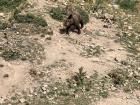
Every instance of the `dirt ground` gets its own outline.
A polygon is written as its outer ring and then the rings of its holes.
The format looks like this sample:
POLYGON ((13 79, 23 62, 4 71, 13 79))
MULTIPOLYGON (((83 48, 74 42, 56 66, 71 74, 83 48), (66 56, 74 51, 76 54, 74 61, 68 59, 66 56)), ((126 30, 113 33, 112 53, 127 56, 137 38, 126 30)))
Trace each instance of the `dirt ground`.
MULTIPOLYGON (((50 76, 49 80, 55 81, 59 80, 64 81, 68 78, 69 78, 82 66, 87 73, 88 76, 92 75, 95 71, 99 73, 101 75, 107 75, 107 73, 111 70, 122 66, 118 62, 125 60, 127 58, 128 52, 122 47, 120 43, 116 42, 117 38, 116 36, 115 36, 117 32, 114 25, 110 28, 103 28, 104 22, 91 16, 90 19, 89 23, 84 26, 80 35, 71 32, 69 36, 64 35, 59 33, 59 28, 62 27, 62 23, 54 20, 47 14, 44 14, 46 6, 49 5, 51 6, 54 3, 50 1, 40 0, 30 0, 30 3, 35 5, 36 6, 29 11, 31 11, 36 14, 41 14, 48 23, 49 27, 53 28, 53 34, 51 42, 37 35, 30 35, 31 38, 38 38, 38 42, 42 44, 45 49, 45 58, 46 58, 41 64, 37 65, 32 65, 27 61, 6 61, 1 58, 0 59, 0 64, 4 65, 4 66, 0 68, 0 97, 2 97, 2 99, 0 99, 0 104, 2 100, 13 95, 11 94, 17 93, 23 91, 27 91, 31 92, 34 87, 38 86, 38 82, 37 84, 28 72, 33 68, 39 71, 40 71, 40 68, 52 65, 58 61, 62 63, 62 65, 66 65, 62 68, 52 68, 52 70, 46 72, 49 72, 50 76), (95 56, 88 58, 84 57, 80 55, 83 48, 83 46, 90 46, 88 45, 100 46, 105 51, 99 56, 95 56), (73 43, 71 40, 78 42, 78 44, 73 43), (8 74, 8 77, 4 77, 5 74, 8 74), (118 59, 117 63, 114 59, 118 59), (96 33, 99 32, 101 33, 96 33)), ((135 97, 140 97, 140 93, 135 91, 133 95, 121 92, 115 93, 117 94, 112 93, 108 98, 100 100, 97 104, 98 105, 139 105, 140 103, 135 97)), ((46 79, 48 78, 47 76, 46 79)))

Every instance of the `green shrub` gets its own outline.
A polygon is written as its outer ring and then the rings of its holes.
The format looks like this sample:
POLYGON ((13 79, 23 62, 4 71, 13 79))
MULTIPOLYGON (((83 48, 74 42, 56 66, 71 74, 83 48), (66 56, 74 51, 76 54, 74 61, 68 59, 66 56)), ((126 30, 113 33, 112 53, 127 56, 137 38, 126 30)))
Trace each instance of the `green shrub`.
MULTIPOLYGON (((66 18, 67 14, 65 9, 63 8, 58 7, 56 8, 52 8, 50 12, 51 17, 56 20, 61 21, 65 20, 63 19, 66 18)), ((89 22, 89 18, 88 13, 79 7, 76 7, 76 10, 79 12, 83 19, 84 24, 88 23, 89 22)))
POLYGON ((22 3, 26 1, 27 0, 0 0, 0 11, 5 11, 3 10, 10 11, 14 9, 20 5, 22 3))
POLYGON ((129 10, 135 10, 136 9, 136 5, 138 1, 136 0, 119 0, 118 3, 122 9, 129 10))
POLYGON ((61 21, 63 21, 66 16, 67 13, 66 12, 64 8, 56 7, 57 8, 52 8, 50 12, 51 17, 56 20, 61 21))
POLYGON ((48 25, 46 21, 41 17, 35 16, 32 14, 29 13, 25 15, 17 14, 15 14, 14 17, 15 20, 20 23, 32 23, 38 26, 40 26, 44 27, 48 25))
POLYGON ((95 7, 98 8, 101 6, 101 3, 102 5, 104 0, 96 0, 95 3, 95 7))
POLYGON ((0 30, 3 30, 7 28, 8 24, 0 21, 0 30))
POLYGON ((87 24, 89 21, 89 16, 87 12, 79 7, 76 7, 77 11, 79 12, 83 19, 84 24, 87 24))
POLYGON ((18 60, 16 59, 20 58, 20 54, 21 53, 17 52, 11 50, 7 50, 5 51, 0 55, 6 60, 18 60))

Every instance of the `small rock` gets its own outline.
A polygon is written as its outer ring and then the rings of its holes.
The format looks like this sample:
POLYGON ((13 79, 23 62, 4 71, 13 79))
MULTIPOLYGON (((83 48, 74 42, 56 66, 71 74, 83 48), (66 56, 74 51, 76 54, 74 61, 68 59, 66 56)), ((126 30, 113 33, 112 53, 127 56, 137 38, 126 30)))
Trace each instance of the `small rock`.
POLYGON ((136 68, 139 70, 140 70, 140 67, 136 68))
POLYGON ((47 35, 46 40, 51 40, 52 39, 49 35, 48 37, 47 35))
POLYGON ((0 98, 0 104, 3 104, 4 103, 4 99, 2 98, 0 98))
POLYGON ((22 103, 24 103, 26 100, 23 98, 22 97, 19 101, 22 103))
POLYGON ((34 40, 38 40, 38 38, 34 38, 34 40))
POLYGON ((109 28, 109 26, 107 25, 103 25, 104 28, 109 28))
POLYGON ((45 37, 45 35, 43 34, 39 37, 45 37))
POLYGON ((131 30, 133 29, 132 26, 128 26, 128 29, 131 30))
POLYGON ((7 78, 9 77, 9 74, 3 74, 5 75, 2 77, 7 78))
POLYGON ((4 67, 4 65, 2 64, 0 64, 0 67, 4 67))
POLYGON ((113 90, 117 90, 117 88, 113 86, 112 85, 111 90, 115 91, 113 90))
POLYGON ((4 14, 5 13, 0 13, 0 17, 5 17, 4 14))
POLYGON ((41 88, 43 89, 41 90, 46 91, 46 88, 44 87, 41 88))
POLYGON ((114 5, 116 4, 113 5, 114 9, 119 9, 119 5, 114 5))
POLYGON ((113 19, 114 18, 113 15, 106 13, 105 14, 105 18, 108 19, 113 19))
POLYGON ((128 76, 128 77, 132 77, 133 76, 133 72, 131 72, 128 76))
POLYGON ((16 32, 17 35, 19 35, 19 32, 16 32))

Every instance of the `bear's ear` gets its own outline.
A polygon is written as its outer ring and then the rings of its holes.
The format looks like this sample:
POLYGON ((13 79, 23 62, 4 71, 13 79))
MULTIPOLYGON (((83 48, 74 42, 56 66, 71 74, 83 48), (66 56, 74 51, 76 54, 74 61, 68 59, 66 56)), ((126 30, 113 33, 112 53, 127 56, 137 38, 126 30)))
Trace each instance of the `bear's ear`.
POLYGON ((70 15, 69 15, 68 19, 71 19, 72 18, 72 14, 70 15))

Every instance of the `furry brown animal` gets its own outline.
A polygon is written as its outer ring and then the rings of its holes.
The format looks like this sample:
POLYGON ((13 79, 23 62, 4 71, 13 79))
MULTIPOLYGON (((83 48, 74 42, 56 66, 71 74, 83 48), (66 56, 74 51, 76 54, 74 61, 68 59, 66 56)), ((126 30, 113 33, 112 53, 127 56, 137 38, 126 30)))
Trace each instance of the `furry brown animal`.
POLYGON ((71 13, 68 17, 64 22, 64 25, 66 29, 66 34, 70 34, 69 33, 70 30, 74 31, 76 28, 78 30, 78 34, 82 33, 81 32, 81 30, 79 30, 83 28, 83 20, 80 14, 78 13, 71 13), (80 27, 80 25, 81 25, 81 26, 80 27))

